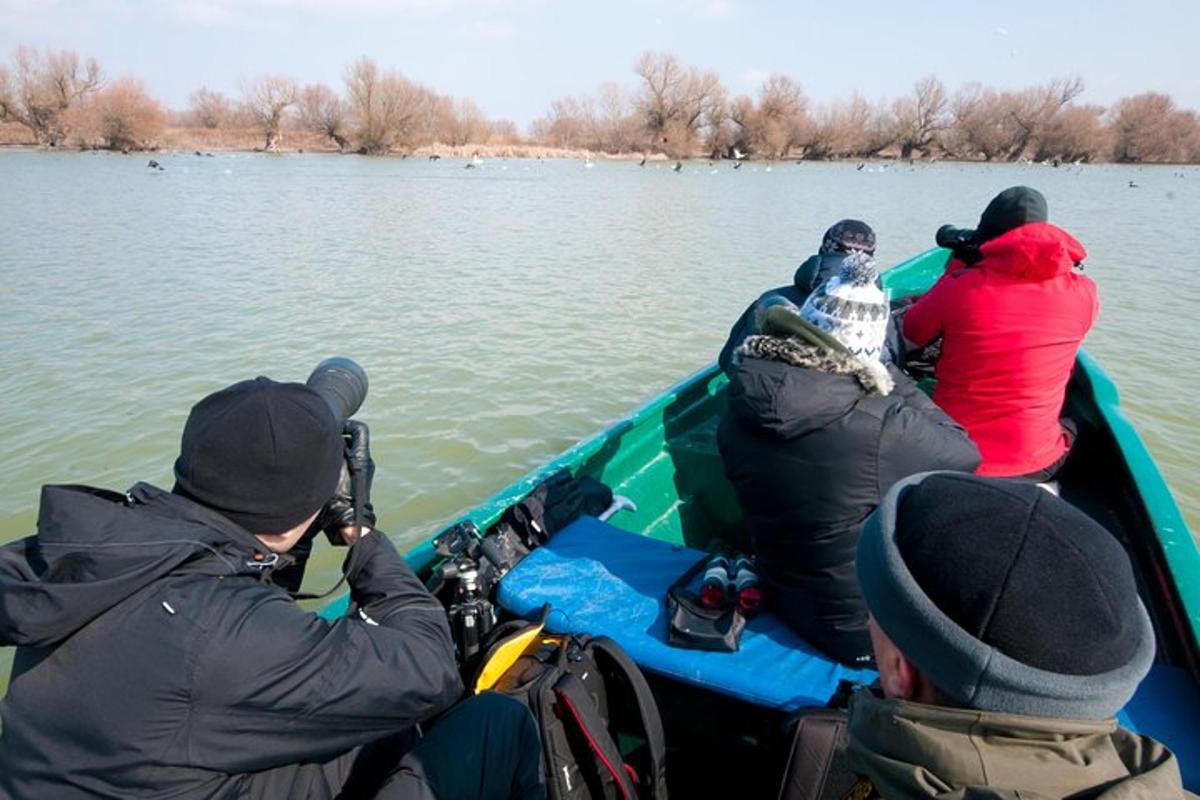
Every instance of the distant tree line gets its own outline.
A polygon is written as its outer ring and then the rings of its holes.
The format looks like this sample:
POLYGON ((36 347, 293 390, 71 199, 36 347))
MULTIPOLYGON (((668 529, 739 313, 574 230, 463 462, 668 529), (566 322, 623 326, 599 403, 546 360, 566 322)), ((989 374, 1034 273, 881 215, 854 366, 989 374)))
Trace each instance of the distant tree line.
POLYGON ((166 127, 218 130, 257 130, 263 151, 277 151, 288 131, 303 131, 319 135, 341 151, 375 155, 408 150, 428 143, 455 145, 514 142, 520 139, 515 123, 489 120, 472 100, 445 96, 390 69, 381 69, 374 60, 363 57, 345 69, 343 93, 321 83, 301 85, 288 76, 264 75, 242 81, 237 99, 203 86, 191 94, 187 111, 169 112, 147 92, 141 82, 128 77, 107 82, 95 58, 84 60, 72 51, 50 52, 19 46, 7 66, 0 66, 0 121, 26 126, 36 143, 52 147, 72 146, 127 150, 153 149, 166 127))
POLYGON ((302 85, 287 76, 265 75, 243 81, 237 98, 203 87, 192 93, 187 110, 169 112, 134 78, 106 80, 97 62, 70 51, 52 52, 19 46, 7 66, 0 66, 0 122, 22 124, 38 144, 132 150, 155 148, 165 129, 254 130, 264 150, 276 150, 292 130, 315 135, 339 151, 372 155, 410 151, 423 145, 528 144, 596 152, 777 159, 856 159, 882 157, 1000 161, 1023 160, 1081 162, 1200 163, 1200 119, 1195 111, 1178 108, 1170 96, 1152 91, 1120 99, 1110 107, 1076 102, 1085 88, 1080 77, 1068 77, 1017 90, 1000 90, 969 82, 951 91, 936 77, 921 78, 904 97, 871 102, 856 92, 850 98, 819 105, 811 103, 799 82, 784 74, 769 75, 754 95, 732 95, 715 72, 684 64, 673 54, 645 52, 634 65, 634 84, 603 83, 594 94, 556 99, 523 139, 512 121, 489 119, 472 100, 446 96, 364 56, 345 69, 341 91, 321 83, 302 85))
POLYGON ((435 142, 452 146, 516 141, 520 138, 514 122, 489 120, 472 100, 443 95, 406 77, 394 69, 381 69, 375 61, 364 56, 345 69, 343 94, 322 83, 300 85, 289 77, 274 75, 263 76, 243 82, 239 101, 204 87, 191 94, 188 111, 181 115, 183 124, 210 129, 252 127, 262 132, 265 150, 276 150, 286 130, 302 130, 322 136, 340 151, 372 155, 408 150, 435 142))
POLYGON ((1194 111, 1178 108, 1170 96, 1153 91, 1121 99, 1110 107, 1076 103, 1085 86, 1079 77, 1061 78, 1018 90, 999 90, 968 82, 952 92, 936 77, 921 78, 909 94, 891 101, 871 102, 856 93, 847 99, 816 106, 810 102, 800 84, 783 73, 768 76, 754 95, 731 96, 714 72, 686 65, 672 54, 647 52, 634 65, 639 82, 629 89, 611 82, 602 84, 596 94, 555 99, 547 115, 533 122, 532 138, 554 146, 612 152, 661 152, 671 157, 744 155, 770 159, 835 159, 880 157, 1005 161, 1030 160, 1151 162, 1200 162, 1200 119, 1194 111))

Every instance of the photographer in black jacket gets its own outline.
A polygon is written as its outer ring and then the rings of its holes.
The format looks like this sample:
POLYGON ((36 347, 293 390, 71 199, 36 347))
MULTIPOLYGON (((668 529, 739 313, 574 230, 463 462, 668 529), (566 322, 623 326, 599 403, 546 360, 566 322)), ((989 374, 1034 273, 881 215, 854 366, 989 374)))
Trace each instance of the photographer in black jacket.
MULTIPOLYGON (((0 797, 334 798, 343 797, 473 798, 542 797, 537 730, 526 708, 507 698, 486 694, 452 708, 462 693, 446 616, 384 534, 355 524, 334 529, 351 546, 344 565, 352 602, 347 616, 330 621, 301 608, 272 578, 298 543, 310 541, 320 514, 337 490, 347 452, 338 422, 323 397, 303 384, 283 384, 260 378, 233 385, 200 401, 187 419, 172 493, 139 483, 125 494, 78 486, 44 486, 37 534, 0 549, 0 645, 18 645, 8 696, 0 704, 0 797)), ((364 442, 351 438, 351 465, 367 460, 364 442)))

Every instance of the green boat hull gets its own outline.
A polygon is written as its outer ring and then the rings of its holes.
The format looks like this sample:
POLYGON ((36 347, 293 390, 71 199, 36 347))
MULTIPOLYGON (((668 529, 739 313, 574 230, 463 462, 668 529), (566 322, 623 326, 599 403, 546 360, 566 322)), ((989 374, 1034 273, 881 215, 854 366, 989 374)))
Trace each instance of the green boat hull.
MULTIPOLYGON (((636 499, 637 510, 624 512, 615 520, 623 529, 705 550, 715 539, 733 542, 745 541, 741 513, 716 447, 716 429, 725 405, 726 376, 713 364, 672 387, 629 416, 575 446, 480 504, 465 516, 485 530, 547 476, 563 468, 604 481, 617 493, 636 499)), ((1063 477, 1062 494, 1106 525, 1127 546, 1136 564, 1146 600, 1157 625, 1162 659, 1185 668, 1200 682, 1200 554, 1184 520, 1149 452, 1122 410, 1116 386, 1092 357, 1081 351, 1068 391, 1066 411, 1088 423, 1089 435, 1082 438, 1063 477)), ((924 292, 944 270, 949 251, 937 249, 918 255, 886 272, 883 279, 895 298, 924 292)), ((430 539, 406 554, 417 572, 426 573, 437 561, 430 539)), ((345 597, 325 609, 331 615, 342 613, 347 601, 345 597)))

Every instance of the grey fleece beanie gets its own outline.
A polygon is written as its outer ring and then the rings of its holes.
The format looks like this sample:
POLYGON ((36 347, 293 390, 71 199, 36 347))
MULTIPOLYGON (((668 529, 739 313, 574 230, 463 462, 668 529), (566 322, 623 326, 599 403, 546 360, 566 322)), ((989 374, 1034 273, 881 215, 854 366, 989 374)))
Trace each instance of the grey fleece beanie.
POLYGON ((1032 484, 946 472, 916 474, 895 485, 864 524, 857 551, 857 574, 869 609, 881 629, 937 688, 971 709, 1045 717, 1096 720, 1111 717, 1126 704, 1149 669, 1155 653, 1154 631, 1140 597, 1127 555, 1110 533, 1073 506, 1032 484))

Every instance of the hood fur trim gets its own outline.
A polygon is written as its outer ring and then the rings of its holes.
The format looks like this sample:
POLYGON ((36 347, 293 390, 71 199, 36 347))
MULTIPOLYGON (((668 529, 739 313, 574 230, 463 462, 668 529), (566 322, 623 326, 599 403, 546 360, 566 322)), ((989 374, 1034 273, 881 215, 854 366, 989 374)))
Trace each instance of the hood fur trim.
POLYGON ((869 393, 886 396, 894 389, 894 381, 883 364, 875 360, 870 361, 814 345, 797 337, 781 337, 765 335, 747 337, 735 352, 735 359, 752 358, 782 362, 794 366, 828 373, 850 375, 869 393))

